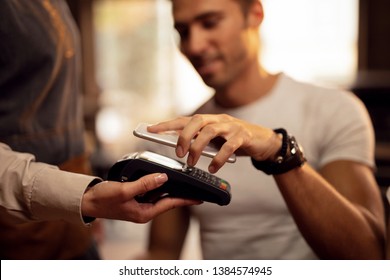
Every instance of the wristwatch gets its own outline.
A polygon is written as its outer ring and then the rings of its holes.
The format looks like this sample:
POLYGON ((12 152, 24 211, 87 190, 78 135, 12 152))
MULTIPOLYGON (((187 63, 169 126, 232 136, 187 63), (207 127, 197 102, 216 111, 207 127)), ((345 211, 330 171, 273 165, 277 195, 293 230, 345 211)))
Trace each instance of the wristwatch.
POLYGON ((282 146, 280 152, 275 161, 268 160, 264 161, 258 161, 252 158, 251 159, 252 163, 256 169, 260 170, 269 175, 275 175, 285 173, 295 168, 302 166, 306 162, 306 158, 304 157, 303 150, 297 142, 294 136, 289 135, 285 129, 280 128, 273 130, 277 133, 282 134, 283 137, 282 142, 282 146))

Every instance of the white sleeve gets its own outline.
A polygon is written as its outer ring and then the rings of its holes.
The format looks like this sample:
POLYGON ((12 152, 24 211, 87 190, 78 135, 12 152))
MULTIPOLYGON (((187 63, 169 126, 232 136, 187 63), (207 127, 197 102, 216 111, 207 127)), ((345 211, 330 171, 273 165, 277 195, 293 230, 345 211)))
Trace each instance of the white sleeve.
POLYGON ((88 185, 96 178, 91 176, 67 172, 59 170, 58 167, 42 163, 36 162, 33 155, 25 153, 19 153, 11 150, 7 145, 0 143, 0 211, 5 211, 15 223, 29 221, 63 220, 74 223, 85 224, 81 215, 81 200, 88 185))
POLYGON ((375 167, 375 139, 374 130, 367 110, 362 102, 355 96, 351 94, 344 94, 340 93, 343 97, 338 99, 337 104, 328 109, 328 116, 329 124, 323 133, 322 146, 322 154, 320 166, 335 160, 351 160, 363 163, 373 168, 375 167))

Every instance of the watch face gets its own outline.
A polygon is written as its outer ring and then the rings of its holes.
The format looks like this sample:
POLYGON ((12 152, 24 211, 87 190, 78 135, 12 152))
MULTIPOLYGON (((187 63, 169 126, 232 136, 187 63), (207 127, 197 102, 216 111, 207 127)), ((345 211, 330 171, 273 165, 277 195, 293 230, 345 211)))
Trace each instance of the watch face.
POLYGON ((292 146, 290 149, 290 153, 293 155, 300 151, 302 155, 303 153, 303 147, 298 143, 297 142, 295 138, 296 137, 291 136, 290 139, 290 143, 292 146))

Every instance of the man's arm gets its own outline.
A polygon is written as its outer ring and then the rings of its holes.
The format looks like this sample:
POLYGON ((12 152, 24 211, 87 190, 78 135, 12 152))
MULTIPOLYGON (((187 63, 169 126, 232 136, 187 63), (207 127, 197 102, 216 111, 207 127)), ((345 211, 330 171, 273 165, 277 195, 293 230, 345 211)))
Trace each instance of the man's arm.
MULTIPOLYGON (((385 257, 385 231, 383 205, 377 185, 371 168, 357 161, 333 161, 326 165, 320 170, 321 174, 313 170, 308 163, 280 175, 274 175, 278 185, 295 220, 303 235, 319 257, 336 259, 349 258, 360 258, 365 259, 385 257)), ((176 130, 180 132, 176 153, 181 158, 188 153, 187 162, 190 166, 195 165, 205 145, 217 136, 222 137, 226 140, 218 154, 214 157, 209 166, 209 171, 213 173, 220 169, 232 153, 237 152, 250 156, 257 161, 274 161, 282 146, 282 141, 271 129, 251 124, 227 115, 195 115, 191 117, 182 117, 147 128, 152 132, 158 132, 166 130, 176 130)))
POLYGON ((180 257, 187 232, 189 227, 190 217, 189 209, 185 207, 177 208, 162 214, 153 219, 152 222, 149 234, 149 242, 146 254, 143 258, 150 259, 180 259, 180 257))
POLYGON ((275 179, 293 217, 302 234, 319 257, 323 259, 384 259, 385 237, 383 207, 379 190, 371 169, 364 165, 350 161, 336 161, 326 165, 321 171, 321 175, 316 172, 307 164, 300 168, 294 169, 284 174, 276 175, 275 179))

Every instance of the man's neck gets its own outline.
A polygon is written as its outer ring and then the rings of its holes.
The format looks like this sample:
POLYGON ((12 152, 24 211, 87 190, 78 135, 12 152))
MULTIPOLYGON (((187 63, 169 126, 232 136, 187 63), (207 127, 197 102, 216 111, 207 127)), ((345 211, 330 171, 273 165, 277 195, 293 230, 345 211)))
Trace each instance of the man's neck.
POLYGON ((268 73, 259 66, 256 70, 246 73, 236 80, 223 88, 219 88, 215 89, 215 93, 214 97, 217 104, 222 107, 229 108, 234 108, 242 106, 247 105, 269 94, 276 83, 279 75, 273 75, 268 73))

